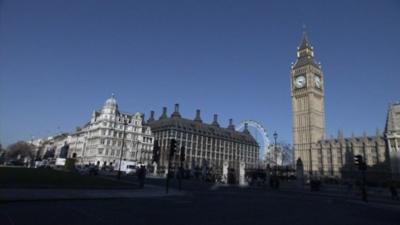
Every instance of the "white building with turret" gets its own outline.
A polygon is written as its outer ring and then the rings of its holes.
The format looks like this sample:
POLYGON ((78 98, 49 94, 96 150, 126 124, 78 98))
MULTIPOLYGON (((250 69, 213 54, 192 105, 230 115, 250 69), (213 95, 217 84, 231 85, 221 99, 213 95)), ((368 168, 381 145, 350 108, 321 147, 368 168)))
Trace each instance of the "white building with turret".
POLYGON ((116 99, 112 95, 105 103, 103 107, 100 111, 94 111, 91 118, 90 122, 82 129, 81 134, 71 138, 70 147, 70 155, 75 153, 81 163, 86 164, 92 164, 100 166, 114 166, 119 163, 121 157, 124 162, 128 161, 135 164, 150 164, 152 158, 153 138, 151 130, 149 126, 144 125, 144 115, 138 112, 134 114, 120 113, 116 99), (81 147, 83 152, 78 152, 81 147), (73 143, 76 139, 77 143, 73 143), (74 146, 77 146, 76 150, 74 146))
MULTIPOLYGON (((90 164, 100 166, 109 166, 117 168, 121 159, 124 165, 150 164, 152 159, 152 152, 154 139, 150 127, 144 124, 144 115, 138 112, 133 114, 123 113, 119 111, 116 99, 113 96, 108 99, 100 110, 93 112, 90 121, 81 128, 72 133, 66 133, 48 138, 40 142, 40 146, 36 146, 40 152, 38 157, 43 158, 46 152, 52 151, 55 159, 59 157, 61 149, 66 143, 69 147, 67 158, 75 158, 78 165, 86 165, 90 164)), ((125 170, 125 168, 120 169, 125 170)))

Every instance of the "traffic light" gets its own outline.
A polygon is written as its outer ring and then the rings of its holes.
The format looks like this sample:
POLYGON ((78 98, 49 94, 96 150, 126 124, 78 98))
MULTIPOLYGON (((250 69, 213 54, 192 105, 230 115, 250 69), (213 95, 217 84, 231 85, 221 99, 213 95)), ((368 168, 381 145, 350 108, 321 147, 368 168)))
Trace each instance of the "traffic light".
POLYGON ((153 162, 154 162, 158 163, 160 156, 160 148, 158 142, 158 140, 156 140, 154 141, 153 152, 153 162))
POLYGON ((170 142, 170 156, 172 157, 175 153, 177 150, 177 141, 175 139, 171 139, 170 142))
POLYGON ((185 147, 183 146, 181 147, 180 156, 180 160, 181 162, 185 161, 185 147))
POLYGON ((361 155, 358 155, 354 156, 354 164, 357 166, 361 164, 362 162, 362 156, 361 155))
POLYGON ((354 156, 354 163, 359 169, 360 170, 366 170, 366 163, 363 161, 363 157, 361 155, 358 155, 354 156))

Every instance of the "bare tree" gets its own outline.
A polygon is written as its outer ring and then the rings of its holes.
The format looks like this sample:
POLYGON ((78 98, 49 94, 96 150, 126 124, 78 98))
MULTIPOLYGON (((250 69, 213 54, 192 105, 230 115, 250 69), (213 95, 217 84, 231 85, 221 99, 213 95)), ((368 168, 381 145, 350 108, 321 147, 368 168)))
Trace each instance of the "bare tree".
POLYGON ((0 164, 3 164, 5 160, 5 151, 2 147, 1 142, 0 145, 0 164))
POLYGON ((19 159, 24 160, 22 159, 27 158, 31 160, 34 159, 34 149, 33 145, 30 144, 23 141, 19 141, 9 146, 7 151, 6 156, 9 159, 19 159))

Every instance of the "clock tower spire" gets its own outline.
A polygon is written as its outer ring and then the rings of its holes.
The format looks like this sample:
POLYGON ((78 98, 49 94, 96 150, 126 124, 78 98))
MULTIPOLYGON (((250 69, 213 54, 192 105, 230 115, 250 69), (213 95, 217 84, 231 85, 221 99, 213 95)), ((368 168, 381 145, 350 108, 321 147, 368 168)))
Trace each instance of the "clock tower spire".
POLYGON ((309 40, 306 32, 304 32, 302 40, 297 50, 297 61, 292 65, 291 76, 291 89, 293 120, 293 140, 295 161, 300 158, 303 161, 304 169, 310 176, 312 173, 320 170, 318 154, 317 150, 314 150, 318 141, 325 139, 325 122, 324 99, 324 76, 320 65, 315 62, 314 55, 314 49, 309 40))
POLYGON ((302 40, 297 50, 297 60, 294 66, 295 67, 299 67, 309 64, 319 68, 320 66, 315 62, 314 55, 314 51, 313 47, 310 42, 308 38, 307 34, 304 30, 302 40))

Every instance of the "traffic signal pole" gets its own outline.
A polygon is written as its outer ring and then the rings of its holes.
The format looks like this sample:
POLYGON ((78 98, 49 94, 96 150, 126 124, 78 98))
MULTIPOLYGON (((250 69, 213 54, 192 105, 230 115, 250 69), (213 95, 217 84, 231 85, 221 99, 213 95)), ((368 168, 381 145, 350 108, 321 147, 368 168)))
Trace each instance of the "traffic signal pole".
POLYGON ((180 156, 180 160, 179 175, 179 190, 181 190, 182 183, 183 171, 183 162, 185 159, 185 147, 183 146, 181 147, 180 156))
POLYGON ((181 190, 182 182, 182 161, 180 161, 179 174, 179 176, 178 183, 179 181, 178 186, 179 190, 181 190))
POLYGON ((169 189, 169 181, 170 175, 171 163, 171 159, 173 156, 176 150, 177 141, 175 139, 171 139, 170 142, 170 150, 168 160, 168 168, 166 180, 166 193, 168 193, 169 189))
POLYGON ((169 189, 169 183, 170 171, 171 155, 172 154, 169 154, 168 163, 168 168, 166 180, 166 193, 168 193, 169 189))
POLYGON ((368 197, 366 187, 366 171, 367 167, 366 163, 361 155, 357 155, 354 157, 355 163, 355 165, 359 167, 358 168, 361 173, 361 197, 363 201, 368 202, 368 197))
POLYGON ((153 175, 157 175, 156 170, 157 167, 159 163, 160 153, 160 147, 158 143, 158 140, 156 140, 154 141, 153 150, 153 161, 152 159, 153 166, 155 162, 155 164, 153 173, 155 174, 153 175))

